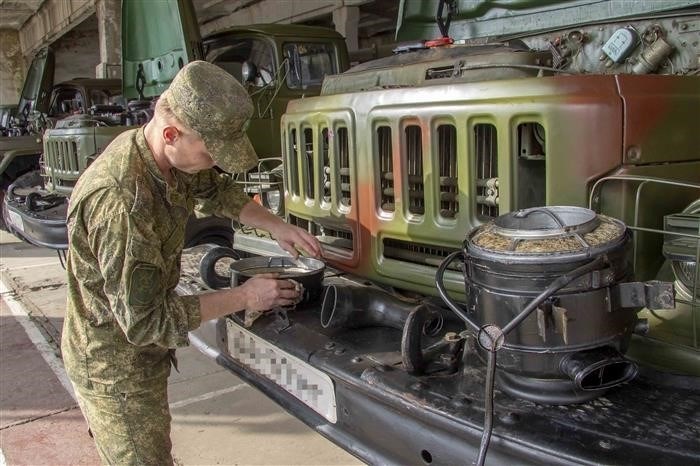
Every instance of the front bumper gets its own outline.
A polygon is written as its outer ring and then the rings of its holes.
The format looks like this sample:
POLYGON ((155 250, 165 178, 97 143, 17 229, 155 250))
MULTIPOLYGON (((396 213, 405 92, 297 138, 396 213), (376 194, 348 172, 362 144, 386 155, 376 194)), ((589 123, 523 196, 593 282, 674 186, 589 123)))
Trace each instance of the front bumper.
POLYGON ((66 199, 46 210, 34 211, 26 209, 25 205, 21 204, 6 196, 4 201, 7 214, 6 219, 13 234, 26 241, 37 246, 64 250, 68 248, 68 238, 66 222, 68 203, 66 199))
MULTIPOLYGON (((326 330, 320 326, 320 303, 290 312, 291 326, 280 331, 273 315, 260 318, 250 330, 269 344, 329 376, 333 381, 337 422, 331 422, 254 367, 231 356, 225 330, 233 324, 223 319, 204 326, 193 335, 193 342, 225 367, 259 389, 291 413, 325 436, 369 464, 415 464, 448 465, 471 463, 477 458, 484 416, 484 367, 475 355, 467 353, 458 371, 427 376, 411 376, 400 365, 400 331, 388 328, 374 328, 326 330)), ((584 405, 546 406, 512 398, 496 389, 493 438, 487 456, 487 464, 690 464, 700 462, 700 385, 697 379, 650 372, 584 405)))

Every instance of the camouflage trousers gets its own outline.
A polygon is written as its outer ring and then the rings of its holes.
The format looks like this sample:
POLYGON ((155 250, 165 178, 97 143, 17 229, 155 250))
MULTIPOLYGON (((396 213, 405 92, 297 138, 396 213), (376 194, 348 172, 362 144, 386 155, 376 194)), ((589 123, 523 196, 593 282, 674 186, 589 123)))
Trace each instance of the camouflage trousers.
POLYGON ((140 391, 125 393, 115 393, 105 387, 95 386, 87 388, 73 384, 80 407, 85 417, 103 464, 108 465, 146 465, 151 466, 172 465, 170 432, 171 418, 168 405, 167 386, 167 378, 162 383, 154 384, 140 391))

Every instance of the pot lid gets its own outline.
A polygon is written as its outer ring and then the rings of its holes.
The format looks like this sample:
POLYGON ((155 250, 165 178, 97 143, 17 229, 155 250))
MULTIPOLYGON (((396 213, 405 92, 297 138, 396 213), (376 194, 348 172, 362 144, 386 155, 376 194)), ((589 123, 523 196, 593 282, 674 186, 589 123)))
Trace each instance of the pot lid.
POLYGON ((621 221, 598 214, 588 209, 570 206, 554 206, 525 209, 505 214, 473 231, 467 238, 467 247, 500 254, 545 256, 555 254, 590 252, 618 243, 625 235, 626 227, 621 221))

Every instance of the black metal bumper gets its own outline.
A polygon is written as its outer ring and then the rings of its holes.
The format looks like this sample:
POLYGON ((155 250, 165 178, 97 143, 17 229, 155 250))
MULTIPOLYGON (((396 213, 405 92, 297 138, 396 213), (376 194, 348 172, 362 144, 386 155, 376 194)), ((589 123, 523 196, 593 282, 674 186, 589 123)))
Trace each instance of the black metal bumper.
POLYGON ((64 250, 68 248, 68 237, 66 223, 66 217, 68 204, 66 199, 60 204, 45 211, 28 211, 23 205, 16 202, 6 196, 4 201, 10 228, 13 234, 30 243, 38 246, 64 250))
MULTIPOLYGON (((477 458, 484 414, 484 368, 478 358, 468 352, 457 372, 418 376, 408 375, 399 363, 400 331, 388 328, 340 329, 334 331, 322 329, 319 322, 320 304, 289 313, 292 326, 280 332, 271 315, 258 320, 251 330, 259 337, 329 375, 335 386, 337 422, 331 423, 268 378, 224 354, 216 353, 217 362, 259 389, 284 408, 320 433, 369 464, 416 464, 445 465, 470 464, 477 458)), ((496 388, 493 436, 485 464, 700 464, 700 379, 643 371, 643 375, 595 400, 583 404, 564 406, 548 406, 509 397, 496 388)))

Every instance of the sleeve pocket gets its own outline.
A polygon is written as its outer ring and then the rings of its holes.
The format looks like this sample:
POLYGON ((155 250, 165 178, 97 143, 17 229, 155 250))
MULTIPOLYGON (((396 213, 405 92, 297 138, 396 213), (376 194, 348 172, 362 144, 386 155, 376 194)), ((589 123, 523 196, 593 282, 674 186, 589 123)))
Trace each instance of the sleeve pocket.
POLYGON ((128 280, 127 301, 130 306, 147 306, 154 302, 161 292, 160 270, 155 265, 146 263, 137 263, 132 269, 128 280))

